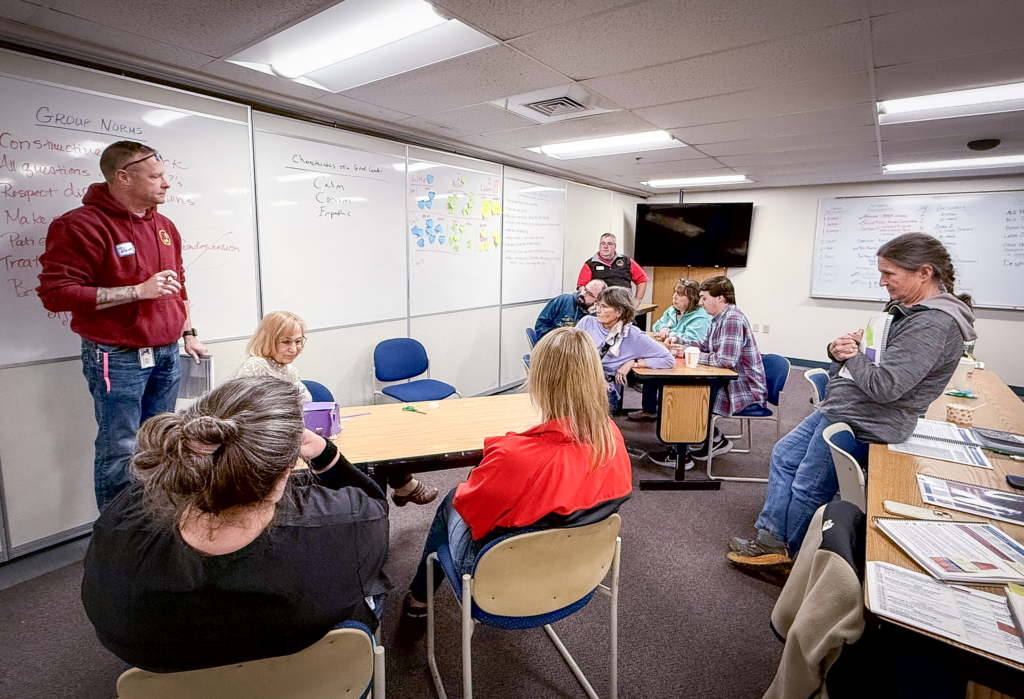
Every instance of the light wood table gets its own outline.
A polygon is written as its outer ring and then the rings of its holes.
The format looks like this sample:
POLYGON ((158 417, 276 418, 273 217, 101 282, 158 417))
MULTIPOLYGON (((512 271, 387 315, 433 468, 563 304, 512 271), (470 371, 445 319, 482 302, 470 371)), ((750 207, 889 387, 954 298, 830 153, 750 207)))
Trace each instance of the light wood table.
POLYGON ((680 359, 672 369, 633 368, 633 373, 643 380, 656 380, 662 384, 659 393, 659 406, 656 433, 662 442, 677 446, 677 458, 674 479, 640 480, 640 490, 663 490, 720 489, 721 481, 706 479, 686 479, 685 464, 688 459, 688 444, 706 441, 711 421, 713 389, 722 387, 727 382, 736 379, 738 374, 732 370, 704 365, 690 369, 680 359))
MULTIPOLYGON (((918 473, 1006 490, 1010 489, 1005 480, 1007 474, 1024 475, 1024 463, 993 452, 986 452, 995 469, 991 470, 893 452, 885 445, 871 445, 867 486, 867 515, 866 560, 887 562, 921 573, 925 572, 874 524, 875 518, 892 516, 884 513, 883 500, 891 500, 924 507, 916 477, 918 473)), ((945 421, 945 405, 950 402, 980 405, 974 416, 974 425, 1024 434, 1024 404, 993 371, 975 370, 971 379, 971 389, 978 398, 971 400, 942 395, 929 408, 927 418, 945 421)), ((967 651, 964 657, 973 677, 987 684, 986 677, 1002 680, 999 676, 1007 674, 1014 683, 1024 689, 1024 676, 1015 673, 1024 671, 1024 666, 932 634, 907 626, 914 631, 967 651), (985 675, 979 676, 972 671, 975 665, 985 675), (972 662, 972 657, 984 662, 972 662)), ((1024 542, 1024 527, 995 520, 987 520, 1020 542, 1024 542)), ((948 510, 955 520, 980 521, 980 516, 948 510)), ((988 697, 1001 696, 988 690, 972 693, 972 697, 988 697)), ((1004 587, 981 587, 987 591, 1003 595, 1004 587)), ((865 584, 865 606, 870 609, 867 584, 865 584)), ((1003 685, 1003 680, 991 684, 1003 685)))
POLYGON ((641 303, 637 306, 636 313, 636 318, 637 324, 642 330, 649 331, 653 326, 653 320, 650 314, 657 309, 657 304, 653 303, 641 303))
POLYGON ((388 475, 399 472, 412 473, 474 465, 480 461, 485 437, 504 435, 511 431, 521 432, 539 423, 540 415, 532 406, 528 394, 520 394, 443 400, 436 403, 437 408, 431 408, 431 402, 399 403, 341 408, 340 417, 368 413, 343 422, 343 430, 333 441, 349 461, 364 468, 374 479, 383 480, 388 475), (414 407, 423 413, 403 410, 409 406, 414 407))

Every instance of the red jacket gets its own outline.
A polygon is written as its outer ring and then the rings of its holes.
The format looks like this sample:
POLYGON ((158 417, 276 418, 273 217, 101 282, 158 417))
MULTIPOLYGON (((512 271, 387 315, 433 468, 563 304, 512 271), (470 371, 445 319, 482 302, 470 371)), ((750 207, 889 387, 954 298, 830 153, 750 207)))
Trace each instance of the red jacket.
POLYGON ((612 423, 616 451, 609 461, 590 472, 590 448, 575 443, 559 421, 552 420, 525 431, 485 439, 482 462, 471 471, 468 480, 458 486, 453 506, 470 528, 474 539, 479 540, 497 528, 520 528, 533 524, 550 514, 567 515, 627 496, 631 491, 631 465, 621 433, 612 423))
POLYGON ((132 214, 112 197, 106 183, 93 183, 83 197, 83 206, 56 218, 49 226, 37 291, 45 308, 52 312, 72 312, 71 329, 85 339, 97 343, 133 347, 161 346, 178 341, 184 328, 186 292, 183 285, 181 294, 120 305, 100 311, 95 310, 97 288, 135 285, 144 282, 161 270, 176 270, 180 282, 184 285, 180 235, 171 221, 151 208, 141 217, 132 214))

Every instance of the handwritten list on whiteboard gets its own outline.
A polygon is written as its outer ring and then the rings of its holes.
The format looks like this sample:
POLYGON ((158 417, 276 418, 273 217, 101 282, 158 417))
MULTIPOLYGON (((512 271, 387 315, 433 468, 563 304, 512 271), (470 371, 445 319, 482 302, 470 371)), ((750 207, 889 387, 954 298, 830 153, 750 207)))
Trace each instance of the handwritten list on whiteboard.
POLYGON ((815 297, 886 301, 889 295, 879 285, 876 252, 881 245, 903 233, 923 232, 938 238, 949 252, 956 272, 956 293, 971 293, 976 307, 1024 309, 1024 191, 953 195, 820 199, 815 239, 811 295, 815 297))
POLYGON ((504 187, 504 217, 502 291, 502 303, 507 304, 549 299, 561 293, 566 194, 565 187, 546 186, 507 177, 504 187))

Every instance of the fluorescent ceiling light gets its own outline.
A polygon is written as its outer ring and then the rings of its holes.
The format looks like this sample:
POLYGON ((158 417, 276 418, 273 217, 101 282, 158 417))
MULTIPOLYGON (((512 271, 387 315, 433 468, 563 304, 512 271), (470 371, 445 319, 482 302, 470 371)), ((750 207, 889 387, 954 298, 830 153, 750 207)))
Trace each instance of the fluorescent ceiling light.
POLYGON ((744 175, 726 175, 724 176, 715 176, 667 179, 659 180, 652 180, 640 183, 653 188, 667 188, 704 186, 708 186, 728 184, 745 183, 752 182, 749 178, 744 175))
POLYGON ((345 0, 229 58, 229 62, 262 72, 276 75, 320 89, 337 92, 497 44, 495 40, 455 20, 444 18, 425 0, 345 0))
POLYGON ((879 123, 886 124, 967 116, 1024 110, 1024 83, 1004 85, 882 101, 878 103, 879 123))
POLYGON ((559 159, 569 159, 602 156, 671 148, 686 147, 686 144, 675 139, 664 130, 640 133, 546 145, 527 149, 559 159))
POLYGON ((918 172, 983 168, 1008 167, 1024 165, 1024 155, 1016 155, 1012 156, 988 157, 909 163, 883 165, 883 173, 887 174, 907 172, 918 172))

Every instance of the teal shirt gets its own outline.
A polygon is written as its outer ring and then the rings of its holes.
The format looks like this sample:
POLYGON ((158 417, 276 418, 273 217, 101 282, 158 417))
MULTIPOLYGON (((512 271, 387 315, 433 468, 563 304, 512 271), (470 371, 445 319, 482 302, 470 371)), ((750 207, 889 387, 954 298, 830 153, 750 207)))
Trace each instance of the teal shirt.
POLYGON ((711 325, 712 317, 701 307, 681 315, 674 306, 670 306, 659 320, 653 325, 653 331, 657 332, 666 328, 670 330, 670 336, 678 337, 683 343, 691 341, 695 342, 703 340, 706 336, 711 325))

